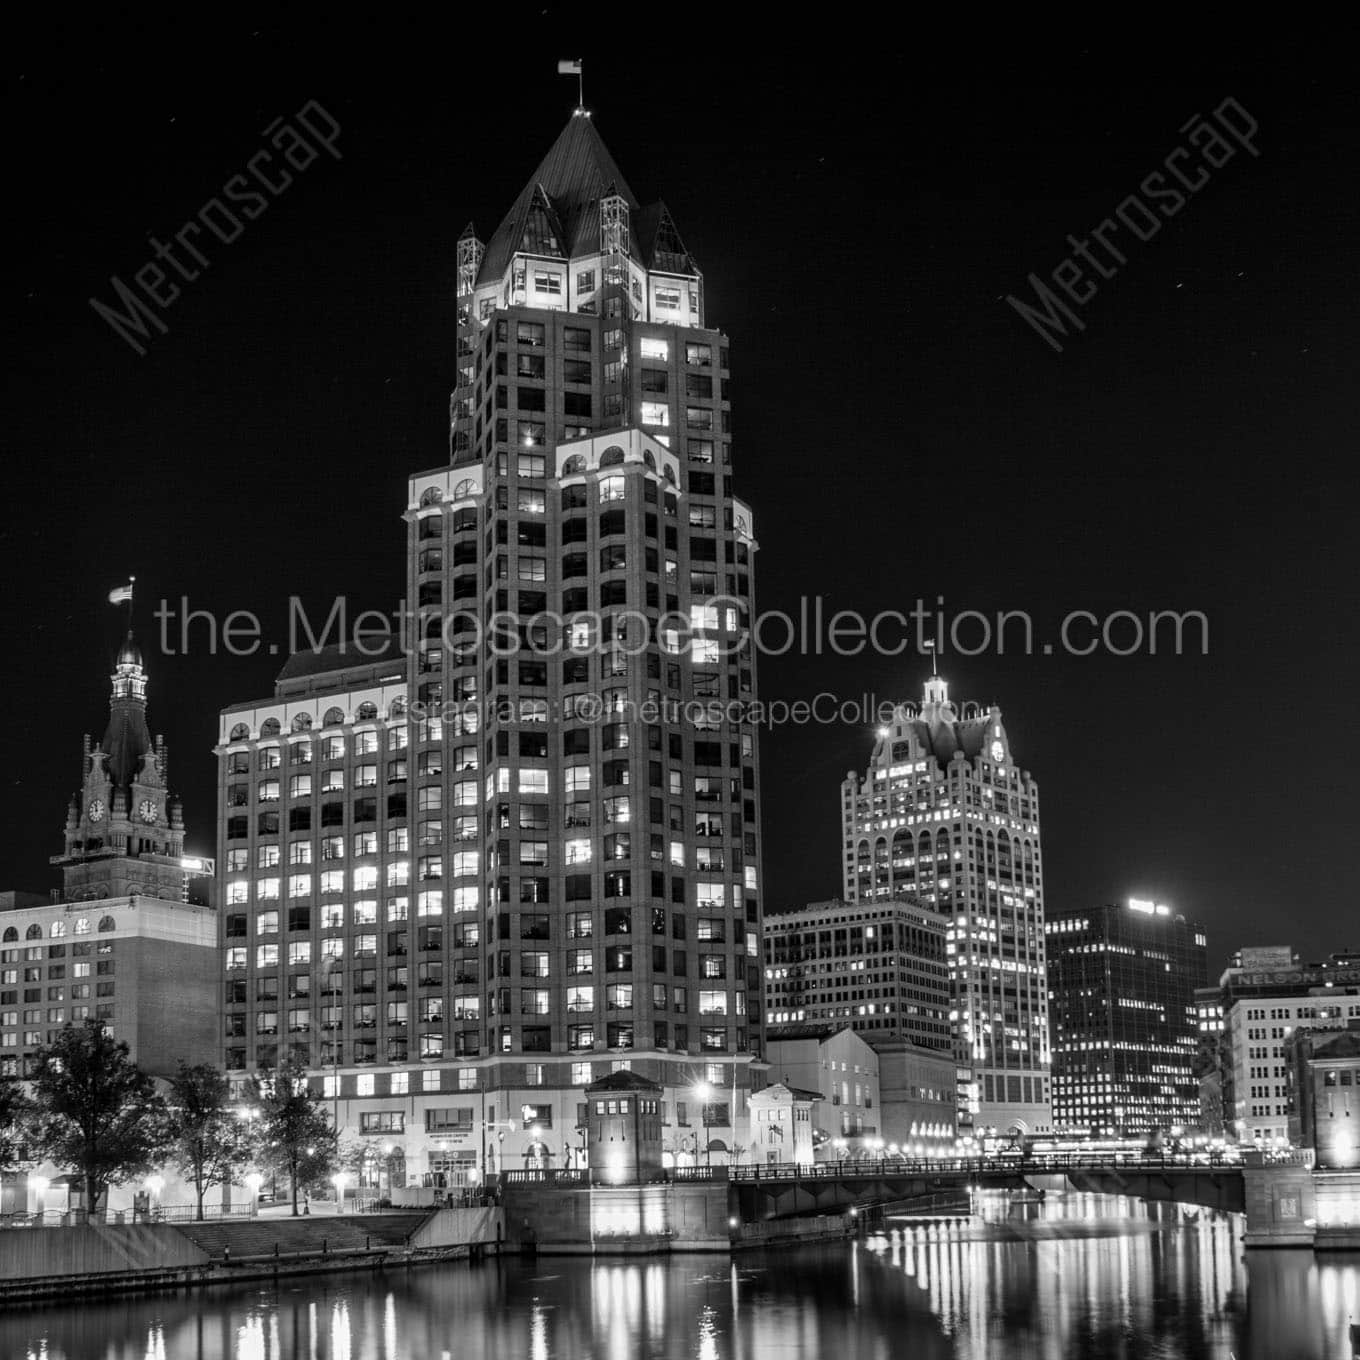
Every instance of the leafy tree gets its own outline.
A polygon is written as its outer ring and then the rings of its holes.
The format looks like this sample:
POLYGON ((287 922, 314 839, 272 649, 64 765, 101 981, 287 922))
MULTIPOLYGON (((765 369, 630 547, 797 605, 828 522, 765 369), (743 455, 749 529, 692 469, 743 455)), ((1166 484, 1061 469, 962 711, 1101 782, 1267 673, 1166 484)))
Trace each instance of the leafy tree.
POLYGON ((261 1160, 277 1172, 289 1176, 293 1215, 297 1216, 299 1188, 323 1179, 335 1168, 337 1157, 337 1135, 321 1097, 310 1088, 304 1067, 289 1059, 271 1074, 263 1074, 255 1080, 251 1098, 261 1111, 256 1134, 256 1147, 261 1160))
POLYGON ((32 1114, 29 1121, 36 1153, 77 1171, 84 1181, 87 1211, 96 1215, 109 1185, 121 1184, 153 1169, 166 1149, 166 1110, 152 1079, 132 1062, 127 1042, 115 1041, 100 1020, 87 1020, 79 1027, 67 1024, 53 1043, 35 1052, 32 1079, 32 1114))
POLYGON ((177 1075, 172 1079, 169 1090, 167 1127, 171 1155, 179 1171, 195 1185, 197 1220, 204 1219, 204 1199, 208 1189, 235 1181, 237 1172, 251 1160, 251 1140, 228 1104, 231 1089, 225 1076, 209 1064, 190 1066, 180 1060, 177 1075))
POLYGON ((0 1083, 0 1171, 13 1167, 25 1142, 24 1123, 29 1110, 29 1103, 19 1082, 10 1078, 1 1078, 0 1083))

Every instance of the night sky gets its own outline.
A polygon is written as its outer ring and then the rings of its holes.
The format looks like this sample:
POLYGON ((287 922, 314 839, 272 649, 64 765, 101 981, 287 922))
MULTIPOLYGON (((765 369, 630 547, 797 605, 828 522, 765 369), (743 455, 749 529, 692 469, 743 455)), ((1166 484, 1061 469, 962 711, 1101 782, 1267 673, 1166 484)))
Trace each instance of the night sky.
MULTIPOLYGON (((1001 705, 1016 758, 1040 781, 1048 907, 1152 895, 1208 926, 1214 968, 1239 944, 1290 942, 1311 958, 1360 943, 1351 778, 1357 645, 1356 430, 1360 425, 1359 106, 1352 75, 1315 74, 1315 55, 1261 39, 1256 53, 1016 46, 905 26, 750 42, 680 17, 651 36, 619 20, 626 47, 583 50, 557 10, 502 8, 483 31, 452 10, 441 28, 283 29, 242 18, 146 31, 53 28, 15 35, 6 55, 11 228, 4 556, 7 699, 0 817, 8 835, 0 886, 47 889, 86 730, 101 732, 120 615, 105 594, 134 572, 151 680, 151 728, 166 734, 194 849, 213 847, 216 712, 225 704, 268 695, 282 658, 209 656, 200 632, 188 655, 162 655, 149 610, 162 597, 217 614, 253 610, 282 645, 290 594, 320 619, 335 598, 391 612, 404 589, 405 476, 446 461, 446 411, 454 367, 454 241, 470 218, 487 237, 571 112, 575 82, 554 75, 557 58, 583 55, 595 123, 642 201, 664 197, 705 274, 709 320, 732 337, 735 489, 756 511, 758 608, 796 613, 803 595, 867 614, 944 599, 949 612, 1029 610, 1041 643, 1069 610, 1202 610, 1210 624, 1207 656, 950 656, 941 665, 956 697, 1001 705), (312 99, 340 121, 339 161, 323 155, 185 285, 140 358, 89 307, 151 259, 148 235, 168 238, 265 144, 264 127, 312 99), (1258 158, 1241 149, 1148 242, 1119 236, 1125 258, 1056 353, 1004 301, 1053 269, 1186 138, 1181 125, 1231 96, 1259 122, 1258 158)), ((762 737, 767 910, 840 892, 839 782, 868 760, 871 724, 784 727, 762 737)), ((920 696, 923 658, 793 655, 761 662, 762 697, 920 696)))

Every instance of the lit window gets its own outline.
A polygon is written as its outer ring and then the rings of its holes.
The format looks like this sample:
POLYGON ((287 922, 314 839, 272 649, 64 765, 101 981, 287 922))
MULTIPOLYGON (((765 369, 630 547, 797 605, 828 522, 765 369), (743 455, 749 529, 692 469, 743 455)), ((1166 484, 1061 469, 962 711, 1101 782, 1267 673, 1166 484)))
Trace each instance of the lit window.
POLYGON ((667 360, 669 356, 669 344, 665 339, 643 338, 640 341, 640 354, 642 358, 667 360))
POLYGON ((663 402, 651 402, 643 401, 641 405, 641 420, 644 425, 663 427, 668 426, 670 412, 668 404, 663 402))
POLYGON ((572 865, 589 863, 592 857, 592 846, 589 839, 572 839, 565 842, 565 864, 572 865))

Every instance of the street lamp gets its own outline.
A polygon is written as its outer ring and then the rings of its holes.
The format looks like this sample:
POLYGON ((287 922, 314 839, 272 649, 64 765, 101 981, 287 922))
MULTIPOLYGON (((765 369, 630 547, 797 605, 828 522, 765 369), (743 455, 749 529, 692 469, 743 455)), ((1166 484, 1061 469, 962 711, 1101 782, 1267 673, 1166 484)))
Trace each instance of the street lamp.
POLYGON ((258 1211, 259 1195, 264 1178, 262 1174, 257 1171, 252 1171, 243 1179, 251 1195, 251 1217, 257 1216, 258 1211))
POLYGON ((705 1080, 695 1084, 693 1090, 701 1105, 701 1124, 703 1131, 705 1158, 705 1163, 711 1167, 711 1152, 709 1144, 708 1127, 708 1103, 713 1093, 713 1086, 705 1080))
POLYGON ((29 1185, 34 1193, 36 1202, 35 1212, 41 1221, 46 1209, 45 1196, 50 1184, 49 1178, 41 1175, 29 1178, 29 1185))
POLYGON ((332 1175, 331 1180, 335 1187, 337 1203, 337 1213, 343 1213, 343 1198, 344 1188, 348 1178, 346 1172, 337 1172, 332 1175))

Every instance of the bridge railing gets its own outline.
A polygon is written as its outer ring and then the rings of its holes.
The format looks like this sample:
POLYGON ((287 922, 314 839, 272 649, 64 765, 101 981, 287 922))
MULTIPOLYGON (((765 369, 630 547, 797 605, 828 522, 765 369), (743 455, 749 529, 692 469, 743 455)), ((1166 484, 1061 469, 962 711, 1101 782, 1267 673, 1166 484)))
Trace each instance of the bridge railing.
POLYGON ((1120 1158, 1098 1157, 1080 1154, 1058 1154, 1036 1158, 1007 1157, 926 1159, 887 1157, 875 1159, 850 1159, 806 1165, 782 1164, 730 1168, 733 1181, 747 1182, 789 1180, 841 1180, 868 1177, 899 1176, 950 1177, 965 1175, 991 1177, 1001 1174, 1063 1174, 1074 1171, 1126 1173, 1171 1170, 1233 1170, 1241 1163, 1213 1155, 1162 1155, 1120 1158))

